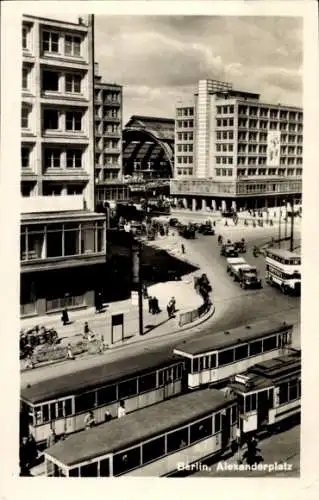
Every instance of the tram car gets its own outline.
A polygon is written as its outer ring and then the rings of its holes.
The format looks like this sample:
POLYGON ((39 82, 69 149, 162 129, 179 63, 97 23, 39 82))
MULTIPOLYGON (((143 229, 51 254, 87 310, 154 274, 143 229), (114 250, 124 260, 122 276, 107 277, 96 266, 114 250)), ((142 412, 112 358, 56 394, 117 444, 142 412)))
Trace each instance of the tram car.
POLYGON ((300 415, 301 409, 301 351, 291 349, 289 353, 285 356, 278 357, 255 365, 245 373, 236 375, 227 387, 228 394, 236 396, 238 408, 238 433, 241 441, 247 440, 251 435, 261 431, 272 432, 282 423, 293 417, 300 415))
POLYGON ((287 347, 291 344, 293 325, 273 320, 268 320, 255 323, 251 325, 241 326, 225 332, 220 332, 184 342, 175 348, 173 352, 185 361, 185 366, 187 377, 187 385, 189 389, 195 389, 206 385, 219 386, 230 379, 234 375, 245 371, 255 364, 261 363, 282 355, 287 347))
POLYGON ((80 430, 85 427, 85 417, 89 411, 93 412, 94 420, 96 424, 102 423, 108 418, 116 417, 120 401, 124 401, 126 414, 164 400, 183 392, 182 379, 184 372, 184 361, 173 355, 170 348, 157 351, 152 351, 118 361, 92 367, 26 386, 21 391, 21 412, 24 417, 23 420, 28 422, 29 433, 33 436, 40 449, 44 447, 53 427, 57 438, 80 430))
POLYGON ((206 389, 201 391, 191 392, 143 409, 97 427, 85 430, 73 435, 45 450, 45 475, 56 477, 116 477, 120 476, 161 477, 170 475, 176 471, 178 463, 191 464, 220 453, 229 448, 236 438, 237 414, 237 407, 235 398, 225 396, 224 392, 213 389, 206 389))

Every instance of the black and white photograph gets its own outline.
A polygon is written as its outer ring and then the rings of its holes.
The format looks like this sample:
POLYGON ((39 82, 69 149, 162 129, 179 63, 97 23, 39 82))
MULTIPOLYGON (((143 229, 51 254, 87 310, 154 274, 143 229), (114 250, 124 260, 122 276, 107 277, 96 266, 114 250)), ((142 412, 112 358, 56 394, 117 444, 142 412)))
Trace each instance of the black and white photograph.
POLYGON ((18 135, 14 147, 19 150, 15 179, 18 193, 19 297, 19 327, 16 356, 19 373, 18 477, 36 478, 183 478, 301 478, 302 388, 301 295, 303 270, 304 174, 304 101, 305 19, 301 10, 299 15, 245 13, 203 14, 170 13, 169 2, 163 2, 163 16, 136 10, 135 14, 82 10, 79 6, 64 10, 60 1, 53 10, 23 8, 19 23, 20 67, 18 135))

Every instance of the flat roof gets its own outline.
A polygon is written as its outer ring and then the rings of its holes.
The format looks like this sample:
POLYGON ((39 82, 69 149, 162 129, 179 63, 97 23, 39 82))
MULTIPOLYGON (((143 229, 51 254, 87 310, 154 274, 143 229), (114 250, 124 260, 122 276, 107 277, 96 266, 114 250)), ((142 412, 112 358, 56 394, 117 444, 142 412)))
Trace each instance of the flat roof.
POLYGON ((35 213, 37 212, 25 213, 21 213, 21 222, 30 222, 34 220, 34 222, 43 222, 43 220, 62 219, 66 218, 77 219, 81 220, 84 219, 100 220, 105 219, 105 214, 94 212, 87 210, 76 210, 72 211, 65 211, 47 212, 43 212, 35 213))
POLYGON ((296 350, 295 352, 291 352, 290 354, 282 356, 254 365, 249 371, 256 374, 269 379, 275 382, 284 378, 292 374, 301 372, 301 351, 296 350))
POLYGON ((226 407, 235 401, 235 398, 226 397, 222 392, 215 389, 205 389, 173 398, 131 413, 120 419, 115 419, 96 427, 82 431, 69 437, 65 440, 57 443, 52 447, 45 451, 45 454, 54 458, 63 464, 69 466, 126 448, 147 439, 166 432, 184 424, 205 416, 220 408, 226 407))
MULTIPOLYGON (((228 386, 236 392, 244 394, 264 389, 270 387, 274 386, 273 385, 272 381, 266 378, 261 376, 256 375, 251 377, 249 381, 251 383, 248 385, 235 381, 231 382, 228 386)), ((249 371, 248 373, 244 373, 241 375, 251 375, 249 371)))
POLYGON ((192 355, 197 355, 216 350, 220 350, 241 342, 247 342, 247 341, 260 338, 268 334, 276 333, 284 330, 294 325, 276 320, 268 320, 262 321, 248 325, 242 326, 229 330, 227 334, 225 331, 217 332, 212 331, 211 334, 207 334, 201 338, 183 342, 183 343, 175 347, 174 352, 186 353, 192 355))
POLYGON ((275 255, 276 255, 285 259, 288 259, 300 257, 300 254, 293 252, 288 251, 290 250, 275 248, 269 248, 265 251, 267 252, 269 251, 275 255))
POLYGON ((148 372, 158 367, 170 365, 182 361, 178 357, 173 355, 171 348, 166 348, 159 351, 152 351, 133 356, 108 363, 88 368, 70 373, 47 380, 41 381, 25 387, 21 389, 21 398, 25 401, 34 404, 47 401, 55 398, 74 394, 82 391, 100 387, 143 372, 148 372))

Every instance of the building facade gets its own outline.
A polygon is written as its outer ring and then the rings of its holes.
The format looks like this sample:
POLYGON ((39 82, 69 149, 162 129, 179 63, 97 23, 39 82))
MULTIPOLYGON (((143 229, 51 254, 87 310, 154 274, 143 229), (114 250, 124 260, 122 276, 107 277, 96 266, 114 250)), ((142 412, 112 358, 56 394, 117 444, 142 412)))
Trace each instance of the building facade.
POLYGON ((111 199, 109 195, 114 185, 121 183, 123 175, 122 168, 122 110, 123 106, 122 91, 122 86, 115 84, 106 83, 102 82, 102 77, 98 75, 98 66, 95 62, 94 104, 95 136, 95 168, 96 198, 97 202, 101 202, 111 199))
POLYGON ((296 107, 261 103, 259 94, 233 90, 230 83, 208 80, 203 80, 198 82, 198 89, 191 101, 177 104, 175 127, 175 161, 174 178, 171 182, 171 196, 182 201, 183 205, 192 208, 231 209, 257 208, 276 206, 286 200, 300 201, 302 184, 303 122, 303 110, 296 107))
POLYGON ((105 261, 106 250, 105 233, 105 217, 94 212, 95 204, 94 139, 94 111, 93 16, 85 20, 81 18, 77 24, 24 15, 22 25, 21 169, 21 189, 22 201, 20 258, 21 262, 21 316, 42 315, 66 308, 93 306, 95 293, 103 284, 97 280, 101 274, 100 267, 105 261))

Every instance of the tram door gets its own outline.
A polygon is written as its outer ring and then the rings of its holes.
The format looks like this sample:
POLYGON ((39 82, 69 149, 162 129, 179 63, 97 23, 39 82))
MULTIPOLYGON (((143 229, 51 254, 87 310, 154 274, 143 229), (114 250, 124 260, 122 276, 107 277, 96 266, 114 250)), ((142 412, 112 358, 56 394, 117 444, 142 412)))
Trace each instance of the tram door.
POLYGON ((222 448, 224 448, 228 446, 230 439, 231 436, 230 427, 231 429, 230 422, 231 411, 229 407, 227 410, 223 410, 222 413, 221 427, 222 433, 222 440, 221 438, 222 443, 221 444, 222 448))
POLYGON ((262 391, 258 393, 257 394, 257 428, 268 423, 269 408, 269 404, 268 391, 262 391))

